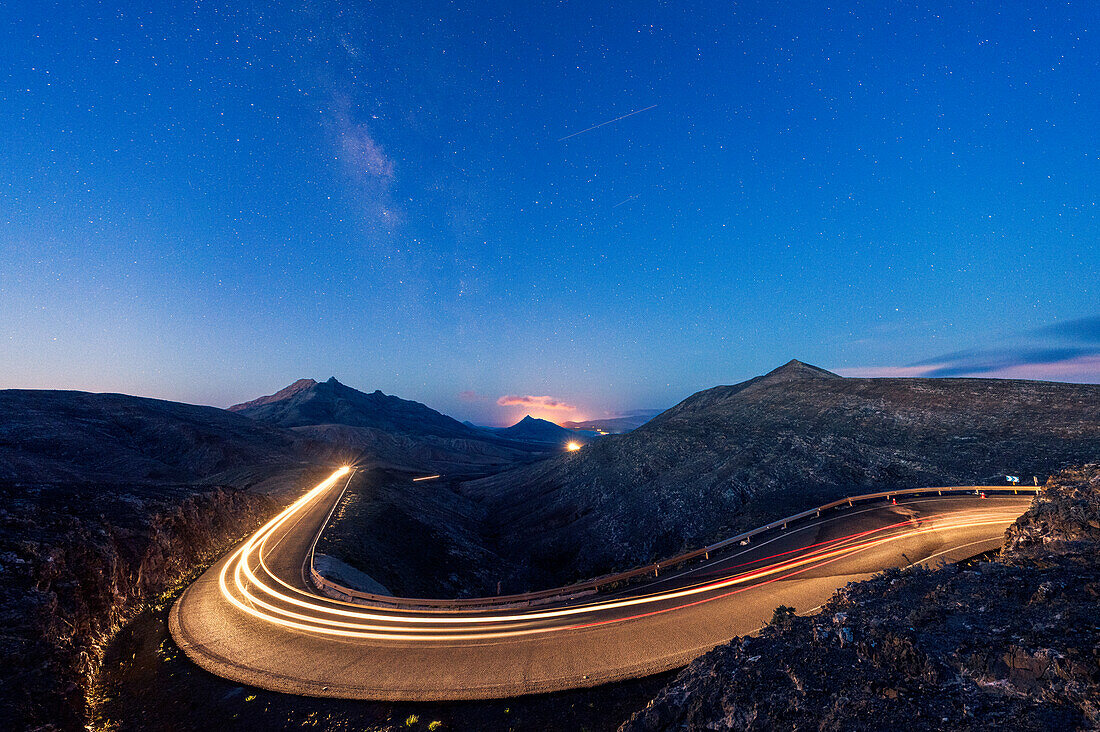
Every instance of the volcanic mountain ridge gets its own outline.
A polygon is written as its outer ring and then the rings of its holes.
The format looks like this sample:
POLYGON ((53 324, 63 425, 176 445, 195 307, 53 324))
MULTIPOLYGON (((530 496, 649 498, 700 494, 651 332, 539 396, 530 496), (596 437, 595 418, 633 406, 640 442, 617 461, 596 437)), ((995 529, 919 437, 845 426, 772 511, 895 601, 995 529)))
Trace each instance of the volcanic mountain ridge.
POLYGON ((468 426, 421 403, 385 394, 379 390, 368 393, 346 386, 333 377, 323 383, 304 378, 271 395, 229 407, 229 411, 262 422, 292 430, 300 435, 358 450, 371 464, 400 469, 472 474, 484 474, 518 462, 524 462, 543 455, 549 449, 542 442, 468 426))
POLYGON ((696 393, 628 434, 603 437, 580 450, 462 484, 462 492, 484 505, 489 541, 499 554, 521 558, 547 586, 647 563, 842 496, 892 488, 1004 482, 1006 474, 1042 479, 1064 467, 1100 456, 1100 386, 996 379, 845 378, 799 361, 792 361, 761 377, 696 393))

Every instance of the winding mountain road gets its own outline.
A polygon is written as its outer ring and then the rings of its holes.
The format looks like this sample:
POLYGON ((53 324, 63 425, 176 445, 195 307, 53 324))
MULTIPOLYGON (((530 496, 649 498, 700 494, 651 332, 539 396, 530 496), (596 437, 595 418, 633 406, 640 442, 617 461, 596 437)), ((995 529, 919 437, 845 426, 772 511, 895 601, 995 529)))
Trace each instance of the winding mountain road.
POLYGON ((999 545, 1005 528, 1027 509, 1031 496, 919 496, 856 506, 799 521, 714 560, 619 592, 528 608, 486 606, 469 609, 409 608, 343 602, 321 595, 310 579, 309 560, 315 539, 348 482, 363 475, 343 468, 300 498, 187 587, 170 612, 170 630, 179 647, 202 668, 234 681, 281 692, 354 699, 396 700, 449 700, 499 698, 599 684, 674 669, 732 637, 757 631, 780 603, 806 611, 823 603, 838 588, 888 567, 917 562, 963 559, 999 545))

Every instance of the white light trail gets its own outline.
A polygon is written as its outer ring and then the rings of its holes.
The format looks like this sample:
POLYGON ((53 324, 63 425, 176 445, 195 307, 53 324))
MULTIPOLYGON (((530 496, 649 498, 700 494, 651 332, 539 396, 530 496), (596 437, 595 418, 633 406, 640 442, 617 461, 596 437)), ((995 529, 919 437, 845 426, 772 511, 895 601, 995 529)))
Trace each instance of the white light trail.
POLYGON ((958 529, 1007 524, 1019 515, 1017 510, 988 510, 965 517, 926 517, 919 523, 910 520, 749 562, 729 576, 681 588, 625 598, 602 600, 552 609, 490 614, 484 609, 435 612, 381 608, 339 601, 297 589, 275 575, 264 560, 266 542, 284 525, 337 484, 351 469, 341 468, 289 506, 251 536, 222 567, 219 576, 220 593, 234 607, 265 622, 297 630, 349 638, 413 642, 443 642, 489 640, 574 629, 580 627, 617 622, 715 600, 763 583, 786 578, 885 545, 917 536, 958 529), (614 611, 638 607, 640 614, 620 617, 614 611), (753 569, 744 566, 787 557, 753 569))

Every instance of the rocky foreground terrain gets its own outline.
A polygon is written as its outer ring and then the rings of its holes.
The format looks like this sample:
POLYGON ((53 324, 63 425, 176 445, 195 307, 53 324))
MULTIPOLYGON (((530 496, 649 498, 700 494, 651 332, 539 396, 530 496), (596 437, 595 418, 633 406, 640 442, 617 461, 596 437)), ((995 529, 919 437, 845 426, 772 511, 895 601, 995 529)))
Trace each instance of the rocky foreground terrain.
POLYGON ((42 728, 82 729, 88 716, 88 697, 105 643, 122 624, 160 595, 170 591, 276 510, 279 504, 271 498, 229 486, 72 484, 20 484, 0 482, 0 659, 0 728, 13 730, 42 728))
POLYGON ((721 386, 697 393, 628 434, 603 437, 581 450, 463 484, 460 491, 483 507, 485 540, 492 550, 530 568, 533 583, 548 586, 644 564, 845 495, 899 487, 1000 482, 1007 473, 1041 481, 1063 467, 1100 456, 1100 386, 988 379, 850 379, 794 361, 770 373, 734 386, 721 386))
POLYGON ((1007 531, 1003 551, 992 561, 930 569, 893 570, 841 590, 814 617, 794 617, 778 608, 773 625, 756 638, 738 638, 696 660, 621 728, 621 732, 653 732, 657 730, 876 730, 880 729, 1033 730, 1100 729, 1100 465, 1090 465, 1053 475, 1031 509, 1007 531))
POLYGON ((181 582, 276 510, 280 501, 266 494, 264 483, 282 475, 294 486, 313 463, 333 464, 342 450, 218 409, 119 395, 75 392, 0 390, 0 628, 0 729, 82 729, 88 718, 88 696, 104 645, 120 625, 181 582))

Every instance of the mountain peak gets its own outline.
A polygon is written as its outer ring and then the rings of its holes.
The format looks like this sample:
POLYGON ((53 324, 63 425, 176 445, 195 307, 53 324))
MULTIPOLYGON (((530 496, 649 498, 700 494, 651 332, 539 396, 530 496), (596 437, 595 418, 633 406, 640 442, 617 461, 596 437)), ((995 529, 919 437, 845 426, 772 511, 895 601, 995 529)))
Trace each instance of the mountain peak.
POLYGON ((446 437, 468 437, 472 434, 469 427, 420 403, 386 395, 379 391, 368 394, 348 386, 331 377, 321 385, 310 379, 302 379, 275 394, 229 408, 250 418, 288 428, 327 425, 338 425, 379 430, 392 433, 422 436, 431 435, 446 437))
POLYGON ((497 433, 511 438, 550 443, 559 443, 573 436, 573 432, 550 421, 532 416, 528 414, 520 421, 509 427, 496 429, 497 433))
POLYGON ((227 411, 241 411, 248 408, 260 406, 288 399, 302 392, 310 389, 318 385, 318 382, 309 378, 303 378, 297 380, 288 386, 270 395, 260 397, 256 399, 234 405, 229 407, 227 411))
POLYGON ((761 379, 768 380, 785 380, 783 381, 802 379, 823 379, 843 378, 836 374, 826 370, 800 361, 796 359, 792 360, 764 375, 761 379))

